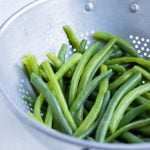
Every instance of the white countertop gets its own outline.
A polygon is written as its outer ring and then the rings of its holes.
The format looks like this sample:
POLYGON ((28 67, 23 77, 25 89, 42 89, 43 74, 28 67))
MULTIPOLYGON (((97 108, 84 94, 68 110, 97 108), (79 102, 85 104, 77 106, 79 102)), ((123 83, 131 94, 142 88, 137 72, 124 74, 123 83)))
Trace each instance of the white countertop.
MULTIPOLYGON (((38 142, 36 140, 31 134, 27 131, 26 130, 15 116, 8 108, 4 102, 5 101, 4 97, 0 94, 0 150, 47 150, 47 148, 46 148, 38 142)), ((0 0, 0 25, 12 14, 17 10, 28 3, 32 2, 32 0, 0 0)))

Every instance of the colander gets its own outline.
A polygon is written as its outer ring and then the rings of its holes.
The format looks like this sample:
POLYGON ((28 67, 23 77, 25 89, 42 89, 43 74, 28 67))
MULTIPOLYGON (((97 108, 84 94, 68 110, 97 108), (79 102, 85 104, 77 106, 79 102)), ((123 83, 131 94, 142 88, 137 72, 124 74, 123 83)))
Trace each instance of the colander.
MULTIPOLYGON (((93 150, 99 149, 102 150, 140 150, 138 149, 146 150, 150 150, 150 143, 138 144, 118 144, 96 143, 78 139, 59 133, 44 126, 30 119, 27 114, 27 110, 30 109, 23 101, 23 97, 26 95, 30 96, 34 98, 34 94, 22 66, 21 60, 24 55, 30 52, 34 53, 41 61, 46 58, 45 54, 49 51, 53 51, 57 54, 59 48, 62 43, 68 41, 62 29, 62 25, 70 25, 81 39, 86 38, 89 44, 92 42, 90 36, 96 31, 106 31, 117 35, 125 39, 135 46, 136 50, 144 57, 150 57, 150 15, 149 11, 150 5, 150 0, 60 0, 37 0, 18 11, 3 24, 0 30, 0 53, 1 51, 0 60, 0 88, 5 97, 10 109, 13 111, 30 133, 34 135, 38 140, 46 145, 48 149, 93 150)), ((68 53, 68 58, 74 50, 70 45, 70 49, 68 53)))

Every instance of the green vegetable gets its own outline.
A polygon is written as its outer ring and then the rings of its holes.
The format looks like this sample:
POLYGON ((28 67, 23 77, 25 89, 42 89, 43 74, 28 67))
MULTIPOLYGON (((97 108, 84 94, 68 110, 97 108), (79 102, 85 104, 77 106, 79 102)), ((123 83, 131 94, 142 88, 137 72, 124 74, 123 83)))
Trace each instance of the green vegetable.
POLYGON ((59 80, 60 80, 65 73, 69 71, 69 69, 73 67, 75 64, 79 62, 79 61, 82 57, 82 55, 78 53, 76 53, 72 55, 71 58, 66 61, 55 74, 55 75, 58 81, 59 80))
POLYGON ((111 122, 110 121, 110 126, 109 126, 112 133, 114 133, 118 126, 121 120, 122 119, 125 112, 129 105, 139 96, 149 91, 150 91, 150 83, 147 83, 147 84, 139 86, 139 87, 133 89, 123 97, 123 98, 118 105, 113 115, 111 122))
POLYGON ((45 123, 47 126, 47 127, 51 128, 52 126, 53 117, 51 109, 51 108, 50 104, 47 109, 47 111, 45 119, 45 123))
POLYGON ((104 32, 97 32, 93 34, 94 39, 91 45, 89 46, 86 39, 79 40, 77 36, 71 28, 67 24, 63 28, 73 49, 73 54, 67 58, 66 57, 68 48, 67 44, 63 43, 58 52, 58 56, 51 52, 47 54, 48 60, 44 60, 39 64, 35 55, 30 53, 23 57, 22 62, 33 87, 36 96, 34 100, 28 95, 24 97, 26 104, 30 105, 29 117, 48 127, 75 137, 100 142, 125 143, 141 143, 149 141, 150 125, 149 113, 150 107, 150 60, 141 57, 136 51, 133 46, 118 36, 104 32))
POLYGON ((43 61, 42 66, 47 75, 49 79, 49 81, 48 85, 50 85, 50 87, 53 91, 54 90, 55 95, 57 99, 64 114, 68 122, 73 130, 76 130, 76 125, 69 111, 66 101, 61 89, 56 77, 49 63, 48 62, 44 62, 43 61))
POLYGON ((65 60, 65 59, 68 47, 67 48, 67 44, 62 44, 62 45, 59 51, 58 55, 58 59, 62 61, 64 64, 65 60))
POLYGON ((82 49, 80 49, 80 41, 79 40, 71 28, 67 25, 66 24, 63 28, 70 42, 73 47, 74 48, 78 51, 76 52, 82 53, 82 49))
POLYGON ((97 49, 99 48, 100 44, 101 43, 97 42, 95 43, 89 47, 89 49, 83 54, 82 58, 79 62, 76 68, 72 78, 71 81, 71 83, 69 91, 69 105, 70 107, 72 103, 75 98, 75 97, 77 93, 78 84, 83 71, 83 70, 88 62, 89 60, 97 49))
POLYGON ((124 66, 120 65, 108 65, 108 68, 113 70, 115 72, 124 73, 126 70, 124 66))
POLYGON ((138 64, 144 67, 145 68, 149 69, 150 64, 150 60, 147 60, 143 58, 139 58, 129 57, 120 57, 122 58, 117 58, 109 60, 108 60, 106 64, 108 65, 119 64, 134 63, 138 64))
POLYGON ((143 112, 149 110, 150 110, 150 104, 144 104, 142 105, 132 109, 128 112, 126 113, 124 117, 123 116, 121 123, 120 121, 119 127, 121 127, 129 123, 135 118, 143 112))
MULTIPOLYGON (((104 98, 104 96, 106 92, 108 89, 108 78, 107 78, 103 80, 100 84, 99 90, 95 103, 90 111, 86 117, 83 121, 79 128, 75 131, 74 136, 76 137, 80 136, 84 131, 85 133, 85 129, 86 131, 96 119, 100 111, 104 98)), ((103 66, 102 64, 101 69, 102 74, 106 73, 107 69, 107 68, 104 64, 103 66)))
POLYGON ((87 41, 88 40, 84 39, 80 42, 80 52, 83 54, 85 52, 87 41))
POLYGON ((82 74, 79 85, 78 90, 79 91, 83 89, 91 78, 92 73, 95 72, 96 72, 101 65, 102 58, 108 53, 116 41, 116 39, 113 39, 105 45, 100 51, 93 56, 86 66, 82 74))
POLYGON ((143 140, 132 133, 130 132, 126 132, 122 134, 121 137, 122 139, 129 143, 143 143, 144 141, 143 140))
POLYGON ((139 73, 137 73, 134 75, 126 82, 116 91, 111 99, 109 104, 101 121, 99 125, 98 126, 96 133, 96 140, 102 142, 104 142, 105 138, 109 125, 111 121, 111 119, 116 108, 116 107, 123 96, 128 92, 139 84, 141 80, 141 74, 139 73))
POLYGON ((97 32, 93 34, 93 36, 95 39, 108 41, 114 38, 116 38, 117 39, 115 44, 117 44, 123 51, 128 53, 129 54, 134 57, 142 57, 136 52, 135 48, 126 41, 119 37, 118 37, 115 35, 105 32, 97 32))
POLYGON ((139 66, 135 66, 133 67, 135 71, 136 70, 142 73, 143 76, 149 80, 150 80, 150 72, 149 72, 143 68, 139 66))
POLYGON ((106 142, 110 142, 116 138, 120 135, 125 132, 133 129, 137 129, 145 126, 150 125, 150 119, 143 119, 145 120, 141 120, 133 122, 121 128, 108 137, 105 141, 106 142))
POLYGON ((48 103, 51 107, 51 110, 54 117, 61 126, 61 129, 66 133, 70 135, 72 135, 72 130, 66 119, 63 114, 62 110, 56 98, 53 93, 52 93, 48 87, 39 76, 33 73, 31 75, 31 82, 36 88, 42 92, 46 99, 48 103))
POLYGON ((110 70, 107 71, 107 72, 103 74, 98 76, 87 84, 85 88, 82 89, 76 98, 70 109, 70 111, 73 117, 75 117, 77 113, 81 107, 81 105, 82 107, 84 103, 87 98, 96 87, 98 86, 99 82, 101 82, 102 79, 106 78, 111 75, 112 71, 110 70))
POLYGON ((115 51, 111 54, 110 59, 117 58, 124 56, 124 54, 121 50, 117 50, 115 51))
POLYGON ((44 95, 42 94, 40 95, 39 95, 35 103, 34 107, 34 111, 33 112, 34 116, 40 120, 42 123, 43 121, 43 120, 41 116, 41 107, 45 99, 44 100, 44 95))
POLYGON ((109 102, 110 95, 110 91, 107 91, 104 98, 100 112, 100 113, 96 121, 87 129, 82 133, 81 132, 80 136, 77 137, 79 138, 84 138, 89 135, 95 130, 102 118, 104 114, 106 109, 109 102))
POLYGON ((111 83, 110 82, 109 89, 110 90, 115 90, 116 89, 124 83, 133 75, 133 71, 132 70, 134 69, 131 69, 129 70, 124 73, 114 81, 111 83))
POLYGON ((48 53, 47 55, 48 59, 52 62, 57 69, 58 69, 62 66, 63 62, 55 56, 56 55, 52 53, 48 53))
POLYGON ((150 104, 150 100, 147 99, 141 96, 140 96, 136 98, 136 102, 141 105, 142 104, 148 104, 146 103, 150 104))

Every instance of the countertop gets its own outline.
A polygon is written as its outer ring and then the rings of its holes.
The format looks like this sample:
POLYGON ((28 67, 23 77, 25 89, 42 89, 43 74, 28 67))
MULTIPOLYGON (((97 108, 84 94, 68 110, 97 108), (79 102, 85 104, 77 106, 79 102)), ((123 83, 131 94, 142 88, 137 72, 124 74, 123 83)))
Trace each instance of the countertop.
MULTIPOLYGON (((0 94, 0 150, 48 150, 43 145, 36 141, 36 139, 26 130, 15 116, 8 108, 6 105, 5 100, 1 93, 0 94)), ((0 25, 11 15, 16 11, 25 5, 33 1, 31 0, 0 0, 0 25)))

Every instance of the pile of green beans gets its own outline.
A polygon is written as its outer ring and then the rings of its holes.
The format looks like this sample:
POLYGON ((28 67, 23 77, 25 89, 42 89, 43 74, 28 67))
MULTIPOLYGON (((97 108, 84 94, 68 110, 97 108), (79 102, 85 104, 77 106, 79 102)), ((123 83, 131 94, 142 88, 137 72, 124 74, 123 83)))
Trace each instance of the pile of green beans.
POLYGON ((69 51, 68 44, 64 43, 61 46, 57 56, 53 53, 49 52, 46 54, 46 58, 40 64, 35 55, 30 53, 24 56, 22 60, 23 64, 36 96, 37 97, 31 97, 25 96, 24 99, 31 108, 28 113, 30 117, 42 124, 46 125, 51 130, 55 130, 77 138, 98 142, 125 143, 142 143, 148 141, 150 133, 150 60, 142 57, 137 53, 133 46, 128 43, 128 42, 117 36, 106 32, 95 32, 93 35, 94 41, 86 51, 87 43, 87 39, 82 39, 80 40, 72 29, 67 25, 63 27, 63 28, 70 43, 76 50, 70 58, 66 59, 67 52, 69 51))

